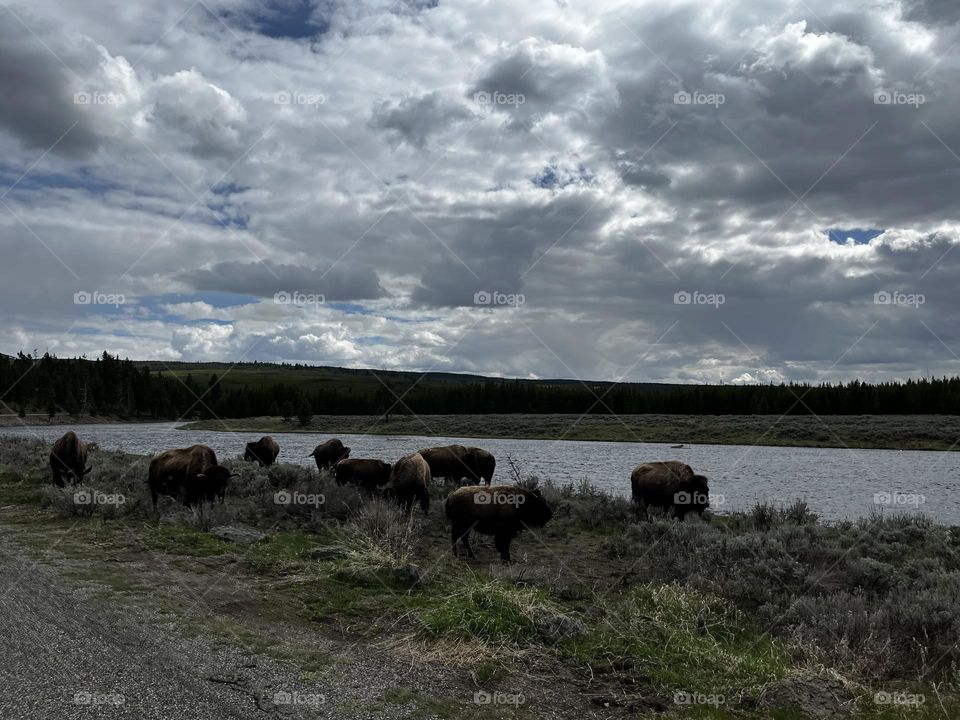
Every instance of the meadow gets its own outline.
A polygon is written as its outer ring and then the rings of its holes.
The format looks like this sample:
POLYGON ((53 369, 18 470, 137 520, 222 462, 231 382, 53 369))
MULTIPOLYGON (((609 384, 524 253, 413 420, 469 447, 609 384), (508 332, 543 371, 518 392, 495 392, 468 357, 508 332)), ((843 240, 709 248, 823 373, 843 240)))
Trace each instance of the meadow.
MULTIPOLYGON (((87 484, 79 491, 51 487, 46 466, 47 447, 33 439, 0 440, 0 519, 26 539, 70 531, 57 551, 96 566, 113 583, 124 570, 104 560, 125 553, 156 554, 171 561, 230 561, 256 588, 263 602, 257 609, 284 607, 283 623, 301 622, 357 641, 405 649, 426 666, 441 665, 486 693, 525 700, 498 706, 498 717, 553 716, 544 705, 571 692, 585 703, 581 716, 639 716, 655 710, 663 718, 950 717, 960 711, 960 529, 936 525, 918 516, 875 516, 855 522, 823 523, 802 502, 789 507, 757 506, 749 513, 678 520, 646 513, 585 483, 561 487, 515 470, 514 482, 541 489, 556 515, 544 529, 524 533, 514 544, 515 565, 501 564, 489 543, 475 543, 478 560, 452 558, 442 503, 449 487, 432 487, 432 512, 405 517, 383 500, 365 498, 309 468, 280 464, 265 470, 233 458, 224 462, 240 473, 223 504, 192 511, 166 499, 155 516, 144 485, 148 457, 94 450, 87 484)), ((243 625, 248 645, 317 671, 317 658, 282 647, 247 616, 222 618, 243 625)), ((419 697, 423 717, 472 717, 455 699, 419 697)))
POLYGON ((917 450, 955 450, 960 436, 960 415, 869 415, 847 416, 707 415, 647 414, 637 415, 509 414, 457 415, 394 415, 387 420, 382 416, 352 415, 316 415, 305 425, 278 417, 259 417, 236 419, 209 419, 185 424, 186 429, 227 430, 270 433, 290 432, 345 433, 391 435, 431 435, 452 437, 556 439, 605 441, 866 448, 917 450))

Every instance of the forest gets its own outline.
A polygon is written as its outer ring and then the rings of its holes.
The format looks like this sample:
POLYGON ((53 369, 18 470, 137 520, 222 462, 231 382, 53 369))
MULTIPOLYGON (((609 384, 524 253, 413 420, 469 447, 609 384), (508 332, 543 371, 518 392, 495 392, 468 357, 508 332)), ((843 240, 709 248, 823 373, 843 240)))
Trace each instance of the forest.
POLYGON ((960 413, 960 377, 928 378, 874 384, 853 380, 848 383, 743 385, 682 385, 503 379, 449 374, 319 368, 301 365, 256 364, 215 367, 178 363, 176 372, 150 363, 121 359, 105 352, 95 359, 31 355, 0 356, 0 410, 4 413, 40 413, 158 420, 279 416, 306 424, 314 414, 343 415, 530 413, 738 415, 895 415, 960 413))

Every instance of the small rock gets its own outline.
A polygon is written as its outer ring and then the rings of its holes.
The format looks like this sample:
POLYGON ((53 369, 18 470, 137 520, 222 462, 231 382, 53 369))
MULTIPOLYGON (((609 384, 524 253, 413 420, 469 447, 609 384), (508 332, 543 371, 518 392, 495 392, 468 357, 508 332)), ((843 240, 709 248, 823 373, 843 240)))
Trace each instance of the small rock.
POLYGON ((772 710, 787 710, 800 711, 804 717, 822 720, 846 717, 850 714, 855 697, 840 681, 831 678, 813 677, 791 677, 775 682, 765 688, 759 704, 762 708, 772 710))
POLYGON ((393 569, 392 574, 395 581, 400 584, 406 585, 411 588, 421 583, 426 578, 426 573, 423 569, 416 565, 411 563, 393 569))
POLYGON ((314 548, 309 551, 309 558, 315 560, 329 560, 338 559, 344 557, 348 554, 348 550, 341 546, 323 546, 314 548))
POLYGON ((567 638, 581 636, 587 633, 587 628, 584 622, 575 617, 554 611, 540 606, 534 611, 532 619, 537 632, 546 639, 553 642, 557 642, 567 638))
POLYGON ((250 528, 234 526, 218 526, 210 529, 209 533, 225 541, 239 543, 250 544, 262 541, 266 537, 266 533, 250 528))

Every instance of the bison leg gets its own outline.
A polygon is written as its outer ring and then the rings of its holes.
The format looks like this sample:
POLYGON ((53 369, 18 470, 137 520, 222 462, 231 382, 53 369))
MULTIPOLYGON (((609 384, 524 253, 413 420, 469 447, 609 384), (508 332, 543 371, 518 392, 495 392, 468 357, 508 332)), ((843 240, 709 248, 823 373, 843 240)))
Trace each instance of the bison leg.
POLYGON ((495 545, 500 554, 502 560, 508 563, 512 562, 510 556, 510 548, 512 537, 510 534, 501 533, 496 535, 495 536, 495 545))
POLYGON ((430 502, 429 493, 426 489, 422 489, 419 495, 419 500, 420 506, 425 516, 429 514, 429 506, 430 502))
POLYGON ((470 558, 475 558, 470 545, 469 540, 470 527, 464 528, 454 524, 451 535, 452 535, 452 540, 453 554, 457 556, 456 545, 458 540, 464 545, 470 558))

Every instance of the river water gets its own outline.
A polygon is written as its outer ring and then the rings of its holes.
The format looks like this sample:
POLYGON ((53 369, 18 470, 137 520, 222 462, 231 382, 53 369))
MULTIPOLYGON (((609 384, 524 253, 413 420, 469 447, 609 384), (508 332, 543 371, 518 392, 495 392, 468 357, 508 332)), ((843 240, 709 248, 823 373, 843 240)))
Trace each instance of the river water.
MULTIPOLYGON (((802 499, 825 520, 852 519, 878 511, 885 513, 921 513, 940 523, 960 526, 960 452, 826 449, 724 445, 686 445, 678 449, 666 444, 646 443, 362 435, 340 434, 342 441, 352 448, 351 458, 373 457, 392 462, 403 455, 424 447, 457 443, 484 447, 496 455, 498 462, 495 481, 510 482, 508 458, 515 460, 523 476, 531 475, 561 483, 586 481, 616 494, 630 495, 629 473, 639 463, 661 459, 679 459, 710 479, 711 501, 716 512, 748 509, 761 500, 780 506, 802 499)), ((83 440, 96 442, 101 448, 144 454, 203 442, 213 448, 220 459, 242 456, 245 441, 258 439, 259 433, 179 430, 177 423, 146 423, 138 424, 90 424, 74 428, 83 440)), ((303 433, 284 433, 274 435, 282 449, 278 460, 312 467, 311 450, 330 435, 303 433)), ((40 438, 52 442, 70 428, 66 426, 0 427, 0 435, 40 438)))

